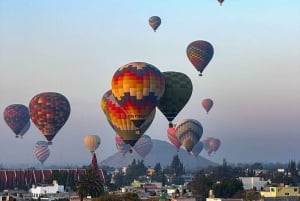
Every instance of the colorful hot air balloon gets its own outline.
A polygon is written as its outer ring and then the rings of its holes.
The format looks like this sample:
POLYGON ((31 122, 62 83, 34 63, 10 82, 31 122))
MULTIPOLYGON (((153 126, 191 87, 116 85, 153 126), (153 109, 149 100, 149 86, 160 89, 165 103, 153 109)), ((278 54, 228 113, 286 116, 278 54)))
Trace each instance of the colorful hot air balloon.
POLYGON ((121 137, 120 137, 117 133, 115 137, 116 147, 118 151, 119 152, 123 154, 126 154, 131 148, 130 144, 126 144, 121 137))
POLYGON ((202 105, 204 109, 205 109, 207 113, 209 112, 213 105, 213 100, 211 99, 207 98, 202 100, 202 105))
POLYGON ((171 128, 172 126, 172 121, 184 107, 190 98, 192 94, 193 86, 191 81, 189 77, 183 73, 179 72, 163 72, 163 74, 165 81, 165 90, 163 95, 160 99, 157 106, 159 109, 167 119, 169 122, 171 128))
POLYGON ((177 137, 176 134, 175 125, 172 126, 174 127, 169 127, 167 130, 167 136, 169 140, 176 148, 176 149, 178 153, 180 146, 181 148, 181 143, 177 137))
POLYGON ((84 138, 84 143, 87 149, 93 154, 99 146, 101 144, 101 140, 99 136, 95 135, 86 135, 84 138))
POLYGON ((47 160, 50 155, 50 151, 48 147, 48 143, 45 141, 38 141, 36 144, 34 153, 36 157, 41 163, 42 164, 47 160))
POLYGON ((143 135, 137 142, 134 146, 134 150, 143 158, 145 158, 151 151, 153 146, 152 141, 152 139, 147 135, 143 135))
POLYGON ((52 140, 60 129, 64 126, 70 114, 70 105, 66 97, 61 94, 53 92, 44 92, 46 93, 41 93, 33 97, 30 102, 29 107, 30 117, 32 121, 45 137, 48 141, 48 144, 52 144, 52 140))
POLYGON ((198 143, 193 147, 192 151, 191 151, 193 155, 197 157, 203 149, 204 145, 203 145, 202 141, 198 141, 198 143))
POLYGON ((113 95, 112 94, 107 98, 106 103, 106 108, 107 114, 106 116, 109 123, 115 131, 123 140, 126 144, 130 144, 133 148, 134 145, 150 126, 152 123, 155 116, 156 111, 155 107, 154 109, 146 118, 145 122, 141 125, 139 129, 139 133, 136 132, 136 127, 133 122, 129 119, 127 114, 126 114, 113 95))
POLYGON ((154 31, 156 31, 156 29, 160 26, 161 22, 161 18, 157 16, 153 16, 149 18, 149 25, 151 26, 154 31))
POLYGON ((186 51, 187 52, 187 56, 190 61, 193 65, 200 73, 199 75, 202 76, 202 73, 212 58, 214 53, 214 51, 213 47, 209 42, 202 40, 198 40, 189 44, 186 51))
POLYGON ((224 1, 225 0, 218 0, 218 1, 220 5, 221 6, 224 1))
POLYGON ((163 95, 165 87, 165 81, 163 76, 161 72, 154 66, 150 64, 143 62, 134 62, 121 66, 115 73, 112 79, 112 91, 113 95, 121 107, 127 115, 127 116, 134 124, 139 129, 149 115, 155 108, 161 96, 163 95))
POLYGON ((30 126, 30 119, 29 112, 28 108, 24 105, 20 104, 13 104, 6 107, 3 113, 4 119, 7 124, 12 130, 15 133, 16 137, 23 136, 29 128, 30 126))
POLYGON ((203 133, 203 129, 201 123, 198 121, 194 119, 183 119, 177 123, 175 129, 177 137, 185 148, 187 152, 191 152, 194 146, 200 139, 203 133))
POLYGON ((101 107, 105 115, 107 116, 107 108, 106 104, 107 100, 108 99, 111 94, 112 96, 112 92, 113 91, 109 90, 102 96, 101 103, 101 107))

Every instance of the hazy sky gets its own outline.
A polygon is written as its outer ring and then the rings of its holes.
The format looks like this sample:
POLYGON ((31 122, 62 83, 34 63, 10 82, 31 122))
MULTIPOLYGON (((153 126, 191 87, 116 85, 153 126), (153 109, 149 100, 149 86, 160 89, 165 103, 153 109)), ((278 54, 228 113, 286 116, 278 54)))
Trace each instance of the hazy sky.
MULTIPOLYGON (((299 150, 300 144, 300 0, 225 0, 221 7, 216 0, 187 0, 183 1, 165 0, 142 1, 138 0, 81 1, 77 0, 0 0, 0 109, 2 113, 8 105, 16 103, 28 105, 32 97, 39 93, 51 91, 62 93, 69 99, 71 106, 71 114, 68 121, 55 137, 50 148, 51 154, 44 165, 57 164, 89 164, 91 160, 90 154, 83 144, 83 137, 88 134, 97 134, 103 140, 97 151, 98 162, 116 152, 114 140, 115 133, 108 123, 100 107, 100 101, 104 93, 111 88, 111 78, 118 67, 133 61, 142 61, 153 64, 162 71, 181 71, 191 78, 194 90, 190 100, 173 122, 188 118, 198 119, 202 124, 204 129, 202 138, 212 136, 220 139, 222 144, 219 150, 210 157, 203 151, 200 155, 214 162, 221 163, 224 157, 229 162, 287 162, 292 159, 300 160, 299 150), (186 56, 186 45, 195 40, 207 40, 214 46, 215 54, 201 78, 186 56), (158 15, 163 21, 155 33, 148 24, 148 17, 158 15), (202 98, 212 98, 215 104, 208 116, 201 105, 202 98)), ((36 141, 45 139, 33 124, 23 139, 17 139, 2 117, 0 121, 0 166, 12 163, 39 163, 33 153, 36 141)), ((154 139, 168 141, 166 131, 168 122, 158 109, 153 125, 145 132, 154 139)))

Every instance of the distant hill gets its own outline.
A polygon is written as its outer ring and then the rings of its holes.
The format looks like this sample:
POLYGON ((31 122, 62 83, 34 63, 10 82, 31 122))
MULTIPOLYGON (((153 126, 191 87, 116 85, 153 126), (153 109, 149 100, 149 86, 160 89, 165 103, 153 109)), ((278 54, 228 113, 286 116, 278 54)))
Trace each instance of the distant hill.
MULTIPOLYGON (((159 140, 152 139, 153 147, 151 151, 144 159, 135 152, 131 153, 127 153, 124 155, 118 152, 100 162, 99 166, 108 166, 112 167, 117 168, 125 167, 132 163, 133 159, 140 160, 144 160, 144 165, 154 167, 159 162, 163 168, 170 165, 174 156, 176 154, 176 150, 174 146, 167 142, 159 140)), ((212 162, 200 156, 196 157, 187 153, 184 149, 180 149, 178 155, 186 170, 191 170, 191 171, 203 168, 210 166, 217 166, 218 164, 212 162)))

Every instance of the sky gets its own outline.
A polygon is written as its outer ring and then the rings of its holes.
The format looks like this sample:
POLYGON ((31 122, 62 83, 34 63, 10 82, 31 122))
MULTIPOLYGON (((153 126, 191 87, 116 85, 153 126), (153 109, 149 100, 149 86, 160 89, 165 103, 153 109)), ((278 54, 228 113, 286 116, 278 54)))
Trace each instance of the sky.
MULTIPOLYGON (((141 61, 154 65, 161 71, 179 71, 189 76, 193 84, 193 93, 189 101, 173 122, 183 119, 195 119, 201 122, 204 131, 201 139, 214 136, 222 141, 218 151, 210 156, 204 151, 199 155, 219 164, 225 159, 230 163, 277 162, 286 163, 290 160, 300 161, 299 149, 300 145, 300 0, 291 0, 285 3, 281 0, 225 0, 221 7, 216 0, 188 0, 184 1, 162 0, 143 1, 135 0, 85 1, 81 0, 20 0, 16 1, 0 0, 0 109, 2 113, 8 105, 17 103, 28 105, 32 97, 39 93, 51 91, 60 93, 67 97, 71 105, 71 114, 65 125, 56 135, 50 148, 51 153, 45 164, 86 165, 90 163, 92 157, 83 144, 84 135, 91 134, 99 135, 102 143, 96 151, 98 162, 117 152, 114 141, 115 133, 108 123, 100 105, 103 94, 110 89, 112 76, 119 67, 130 62, 141 61), (214 56, 200 77, 186 56, 186 48, 189 43, 196 40, 207 40, 214 46, 214 56), (148 24, 149 17, 155 15, 160 16, 162 23, 155 33, 148 24), (205 98, 214 99, 214 106, 207 115, 200 102, 205 98)), ((13 132, 6 124, 2 115, 0 119, 0 165, 38 163, 33 151, 36 141, 46 140, 33 123, 22 139, 16 139, 13 132)), ((158 109, 155 118, 150 128, 146 132, 151 138, 169 142, 166 133, 168 122, 158 109)))

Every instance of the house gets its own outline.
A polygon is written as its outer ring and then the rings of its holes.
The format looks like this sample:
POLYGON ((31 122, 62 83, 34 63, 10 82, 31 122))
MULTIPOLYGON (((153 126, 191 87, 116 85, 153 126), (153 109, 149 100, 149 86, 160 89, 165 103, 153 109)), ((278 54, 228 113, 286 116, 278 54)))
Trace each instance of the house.
POLYGON ((241 180, 243 184, 243 188, 246 190, 251 190, 255 189, 259 190, 267 186, 269 182, 270 183, 272 182, 270 181, 266 181, 259 177, 239 177, 239 180, 241 180))
POLYGON ((275 186, 267 187, 263 190, 260 193, 264 201, 298 201, 299 199, 299 189, 300 187, 294 187, 286 185, 287 186, 280 185, 282 186, 275 186))
POLYGON ((33 199, 38 199, 42 197, 56 196, 59 193, 64 193, 64 186, 62 185, 58 185, 57 181, 55 179, 53 182, 53 185, 47 186, 34 186, 29 190, 31 194, 33 199))

